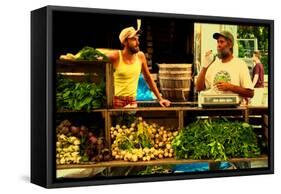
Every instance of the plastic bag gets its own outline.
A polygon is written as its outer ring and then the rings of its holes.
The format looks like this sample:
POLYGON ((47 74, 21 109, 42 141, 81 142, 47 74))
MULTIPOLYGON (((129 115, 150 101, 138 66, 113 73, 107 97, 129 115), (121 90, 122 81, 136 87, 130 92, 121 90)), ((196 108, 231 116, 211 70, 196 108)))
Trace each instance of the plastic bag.
POLYGON ((136 100, 139 101, 150 101, 156 99, 154 95, 151 91, 145 80, 143 76, 143 74, 141 74, 139 78, 138 84, 137 95, 136 100))

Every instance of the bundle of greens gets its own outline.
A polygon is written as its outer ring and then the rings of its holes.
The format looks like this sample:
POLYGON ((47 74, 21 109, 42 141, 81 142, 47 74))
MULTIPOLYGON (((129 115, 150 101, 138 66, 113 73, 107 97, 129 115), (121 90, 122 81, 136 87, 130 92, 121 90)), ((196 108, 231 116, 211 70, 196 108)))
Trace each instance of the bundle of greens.
POLYGON ((85 47, 78 52, 75 56, 76 60, 86 60, 90 61, 97 60, 103 60, 108 61, 108 60, 107 56, 102 53, 99 51, 91 47, 87 46, 85 47))
POLYGON ((224 161, 229 158, 240 157, 255 157, 260 155, 260 149, 258 146, 256 134, 253 132, 253 128, 247 123, 236 122, 232 122, 225 120, 199 120, 191 124, 185 128, 181 130, 177 136, 173 139, 172 144, 177 159, 213 159, 217 161, 224 161))
POLYGON ((134 121, 136 122, 131 123, 129 128, 125 125, 121 126, 118 123, 115 127, 111 127, 110 131, 112 142, 113 142, 111 147, 112 155, 115 159, 136 162, 141 160, 144 161, 148 161, 156 159, 169 158, 173 158, 173 150, 171 147, 171 142, 173 138, 178 134, 171 129, 157 126, 156 123, 150 124, 147 123, 140 117, 134 121))
POLYGON ((106 97, 105 92, 105 84, 106 83, 102 82, 98 85, 94 83, 82 82, 81 83, 77 82, 77 83, 72 80, 63 78, 64 77, 58 76, 57 79, 56 96, 56 100, 57 110, 65 110, 63 109, 73 110, 77 111, 82 110, 90 111, 92 109, 100 108, 104 105, 106 97))

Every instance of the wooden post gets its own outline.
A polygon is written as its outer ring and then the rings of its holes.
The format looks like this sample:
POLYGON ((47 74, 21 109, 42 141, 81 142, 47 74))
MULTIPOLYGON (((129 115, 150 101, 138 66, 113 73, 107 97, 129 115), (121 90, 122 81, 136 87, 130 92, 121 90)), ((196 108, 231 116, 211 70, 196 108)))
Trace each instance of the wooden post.
POLYGON ((113 100, 114 90, 114 86, 113 69, 113 65, 111 63, 107 63, 106 66, 106 90, 107 104, 107 108, 112 108, 113 106, 113 100))
POLYGON ((108 147, 111 151, 111 142, 112 144, 111 140, 110 129, 112 124, 111 121, 111 113, 110 111, 106 111, 105 113, 104 111, 105 117, 105 136, 106 142, 107 142, 109 147, 108 147))
POLYGON ((183 110, 179 110, 178 113, 178 123, 179 121, 178 125, 179 129, 185 128, 184 127, 184 117, 183 110))
POLYGON ((109 147, 109 150, 111 145, 110 139, 111 141, 110 136, 110 126, 109 121, 108 117, 109 119, 108 112, 110 111, 106 111, 104 112, 103 113, 104 118, 105 120, 105 130, 104 128, 105 134, 105 139, 109 147))
POLYGON ((247 106, 246 109, 244 111, 244 116, 245 122, 249 123, 249 109, 247 106))

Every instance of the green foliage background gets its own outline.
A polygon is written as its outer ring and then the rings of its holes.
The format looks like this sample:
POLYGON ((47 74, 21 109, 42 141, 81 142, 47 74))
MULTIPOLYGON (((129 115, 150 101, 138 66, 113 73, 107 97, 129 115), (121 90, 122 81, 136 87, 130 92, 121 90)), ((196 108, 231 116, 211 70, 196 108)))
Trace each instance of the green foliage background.
MULTIPOLYGON (((269 32, 268 31, 268 27, 264 26, 238 26, 238 39, 250 39, 257 38, 258 45, 258 49, 261 53, 261 61, 264 66, 265 72, 265 74, 268 74, 268 66, 269 62, 268 57, 268 45, 269 47, 268 36, 269 32)), ((245 50, 241 44, 237 46, 239 46, 239 57, 245 57, 246 53, 245 54, 245 50)))

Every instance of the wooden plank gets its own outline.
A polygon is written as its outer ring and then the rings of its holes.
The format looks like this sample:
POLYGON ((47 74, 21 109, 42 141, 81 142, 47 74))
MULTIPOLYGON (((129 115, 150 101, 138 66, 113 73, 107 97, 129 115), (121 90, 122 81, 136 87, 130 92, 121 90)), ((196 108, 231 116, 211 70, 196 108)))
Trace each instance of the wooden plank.
POLYGON ((58 65, 65 66, 63 65, 68 66, 70 66, 85 65, 99 67, 104 67, 105 65, 108 61, 100 60, 93 61, 83 60, 68 60, 58 59, 57 61, 56 59, 56 64, 58 65))
POLYGON ((82 113, 97 112, 107 112, 107 109, 93 109, 88 112, 87 111, 83 111, 79 110, 81 111, 71 110, 63 109, 65 110, 60 110, 55 113, 80 113, 78 112, 82 113))
POLYGON ((56 63, 56 71, 59 72, 76 72, 95 73, 102 77, 104 77, 105 74, 106 62, 98 61, 77 61, 61 60, 57 60, 56 63))
POLYGON ((179 110, 173 111, 163 111, 159 110, 161 111, 153 111, 149 112, 145 111, 146 112, 142 111, 138 111, 136 115, 137 116, 139 116, 147 118, 156 118, 158 119, 165 118, 165 119, 169 117, 172 118, 177 118, 178 116, 177 112, 179 112, 179 110))
POLYGON ((249 118, 248 123, 252 125, 263 125, 263 123, 262 116, 260 115, 250 115, 249 118))
POLYGON ((75 74, 69 74, 71 75, 65 74, 61 74, 64 78, 74 80, 76 82, 83 82, 88 81, 92 83, 100 84, 103 79, 101 79, 101 78, 98 74, 94 73, 90 75, 89 74, 81 73, 77 74, 79 73, 75 74))
MULTIPOLYGON (((91 162, 83 164, 63 165, 57 165, 57 169, 62 169, 81 168, 87 168, 106 167, 115 167, 134 166, 142 166, 157 165, 161 165, 180 164, 199 163, 204 162, 216 162, 213 160, 179 160, 171 158, 166 158, 168 159, 161 159, 157 160, 145 161, 132 162, 116 160, 112 161, 102 162, 95 163, 91 162)), ((261 161, 267 161, 268 157, 264 155, 261 156, 256 158, 234 158, 227 160, 230 162, 242 162, 261 161)))
MULTIPOLYGON (((190 107, 139 107, 137 108, 123 108, 109 109, 110 112, 122 112, 139 111, 180 111, 178 110, 189 111, 207 112, 214 111, 223 111, 223 113, 227 112, 240 111, 247 109, 245 107, 229 108, 208 108, 190 107)), ((241 112, 240 113, 241 115, 241 112)))
POLYGON ((256 107, 250 106, 248 107, 249 115, 260 115, 267 114, 267 115, 269 114, 268 107, 256 107))

